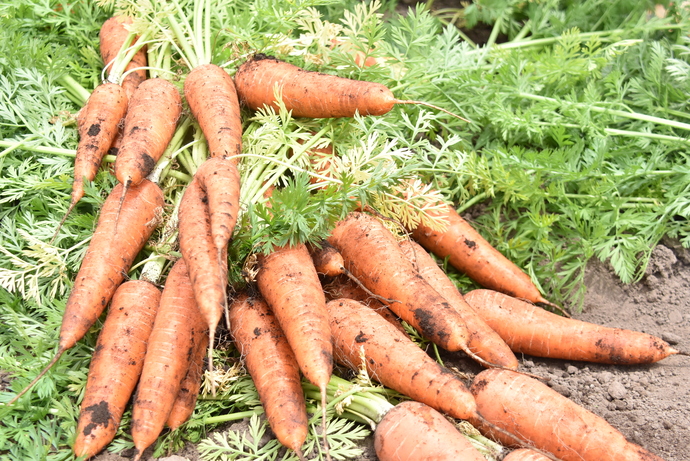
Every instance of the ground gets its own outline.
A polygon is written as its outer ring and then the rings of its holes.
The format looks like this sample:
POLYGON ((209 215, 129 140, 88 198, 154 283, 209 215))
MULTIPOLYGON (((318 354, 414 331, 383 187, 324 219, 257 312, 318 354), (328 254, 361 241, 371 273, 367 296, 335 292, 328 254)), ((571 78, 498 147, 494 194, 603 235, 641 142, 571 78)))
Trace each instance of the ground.
MULTIPOLYGON (((632 441, 644 447, 668 461, 690 461, 690 357, 677 355, 670 357, 656 364, 640 366, 612 366, 544 359, 526 356, 520 357, 522 370, 551 379, 550 384, 556 390, 605 419, 632 441)), ((588 289, 583 312, 575 314, 576 318, 604 325, 641 331, 661 337, 680 350, 690 351, 690 252, 672 240, 664 240, 654 251, 645 276, 639 283, 623 285, 605 264, 596 261, 589 264, 586 280, 588 289)), ((456 354, 445 354, 442 358, 450 365, 471 374, 481 371, 480 367, 456 354)), ((188 446, 182 452, 158 461, 195 461, 200 459, 194 446, 188 446)), ((363 446, 364 454, 355 461, 376 461, 370 439, 363 446)), ((97 461, 121 461, 128 458, 105 454, 98 457, 97 461)), ((236 423, 231 429, 242 429, 243 423, 236 423)))

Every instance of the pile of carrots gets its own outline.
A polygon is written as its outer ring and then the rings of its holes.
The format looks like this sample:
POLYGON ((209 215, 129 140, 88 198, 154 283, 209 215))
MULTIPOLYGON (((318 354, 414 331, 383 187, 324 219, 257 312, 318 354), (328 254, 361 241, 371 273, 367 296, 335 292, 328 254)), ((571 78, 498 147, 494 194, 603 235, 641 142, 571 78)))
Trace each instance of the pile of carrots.
MULTIPOLYGON (((256 266, 245 287, 228 286, 229 264, 244 265, 245 261, 230 261, 228 253, 244 204, 240 204, 243 113, 281 107, 274 102, 277 93, 293 117, 320 118, 386 115, 397 104, 419 103, 395 98, 386 86, 307 71, 275 58, 257 53, 232 72, 210 62, 210 57, 199 50, 182 79, 182 90, 164 74, 151 76, 146 73, 146 40, 128 31, 132 19, 118 15, 102 26, 101 51, 108 80, 96 88, 78 116, 79 143, 69 213, 84 195, 84 181, 93 181, 106 153, 117 153, 114 172, 118 182, 107 198, 66 306, 56 356, 34 383, 108 311, 91 364, 73 452, 84 459, 96 455, 112 441, 129 401, 132 406, 131 431, 138 460, 166 428, 175 429, 192 416, 205 366, 211 370, 214 341, 224 321, 256 385, 271 428, 280 442, 301 457, 308 429, 302 376, 321 394, 323 453, 329 458, 326 428, 327 389, 337 363, 356 372, 365 369, 371 378, 409 398, 379 419, 375 445, 380 460, 484 459, 442 415, 471 422, 483 434, 517 450, 510 454, 510 460, 657 460, 661 459, 628 441, 609 424, 549 388, 537 378, 521 373, 515 353, 614 364, 652 363, 680 352, 658 338, 641 333, 592 325, 546 311, 536 304, 551 306, 525 272, 503 256, 446 203, 437 203, 431 217, 444 224, 443 229, 420 224, 407 229, 368 206, 356 206, 334 228, 326 241, 287 244, 252 256, 256 266), (206 154, 175 202, 169 204, 158 183, 191 124, 199 129, 194 136, 206 154), (486 368, 468 387, 461 378, 432 359, 409 338, 401 320, 442 349, 462 352, 486 368), (155 233, 180 252, 152 257, 138 280, 126 280, 133 263, 155 233), (485 288, 462 295, 431 255, 444 259, 485 288)), ((331 148, 314 154, 322 165, 338 155, 331 148)))

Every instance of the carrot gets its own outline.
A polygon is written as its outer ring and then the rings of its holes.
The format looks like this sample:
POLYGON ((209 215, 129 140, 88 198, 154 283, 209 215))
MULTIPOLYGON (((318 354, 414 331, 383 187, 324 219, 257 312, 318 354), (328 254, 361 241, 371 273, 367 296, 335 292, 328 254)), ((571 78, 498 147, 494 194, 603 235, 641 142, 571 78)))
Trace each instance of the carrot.
POLYGON ((115 291, 124 279, 135 258, 145 244, 156 227, 164 205, 163 194, 158 184, 145 180, 140 185, 130 189, 126 194, 120 211, 120 198, 122 194, 122 185, 116 185, 107 198, 101 210, 97 226, 78 272, 64 311, 59 339, 58 350, 51 361, 30 384, 9 402, 10 405, 17 400, 41 378, 59 359, 64 352, 74 346, 88 331, 95 323, 111 299, 115 291), (120 213, 121 226, 117 228, 115 218, 120 213))
POLYGON ((464 296, 467 301, 487 323, 493 329, 503 338, 513 351, 535 356, 620 365, 644 364, 653 363, 680 352, 661 339, 645 333, 617 328, 612 328, 572 319, 562 317, 526 302, 491 290, 472 290, 464 296))
POLYGON ((509 347, 504 341, 474 310, 465 300, 455 285, 438 265, 434 259, 418 244, 412 241, 404 240, 399 244, 404 253, 415 265, 419 274, 442 296, 446 299, 461 316, 470 332, 467 343, 469 349, 488 363, 516 370, 519 364, 517 359, 509 347))
POLYGON ((254 111, 265 106, 278 110, 274 94, 276 86, 281 90, 284 104, 294 117, 323 118, 353 117, 357 112, 361 115, 385 115, 397 104, 422 104, 447 112, 447 111, 423 102, 396 99, 391 91, 385 86, 378 83, 354 80, 305 70, 291 64, 263 54, 257 54, 238 68, 234 78, 240 101, 254 111))
POLYGON ((256 277, 258 289, 276 317, 294 353, 300 369, 308 381, 318 387, 322 394, 322 423, 323 439, 327 457, 330 458, 326 441, 326 390, 333 368, 333 348, 331 342, 325 296, 317 274, 305 244, 299 244, 292 247, 287 246, 278 248, 268 255, 258 255, 259 268, 256 277))
POLYGON ((208 345, 209 338, 204 331, 195 331, 195 336, 193 341, 196 346, 190 361, 190 366, 181 384, 180 389, 174 403, 166 422, 166 426, 173 430, 177 429, 190 418, 194 411, 201 386, 204 368, 204 359, 208 345))
MULTIPOLYGON (((478 410, 485 419, 522 440, 524 445, 553 455, 561 461, 663 461, 643 448, 626 440, 622 434, 603 419, 580 406, 539 381, 519 373, 501 369, 491 369, 483 371, 476 376, 470 389, 475 398, 478 410)), ((504 436, 482 426, 482 422, 470 419, 475 426, 499 440, 505 440, 504 436)), ((512 441, 503 441, 508 445, 513 445, 512 441)))
POLYGON ((306 439, 308 431, 308 419, 304 395, 301 385, 299 366, 292 350, 276 318, 262 298, 243 293, 234 299, 230 307, 230 316, 231 334, 239 351, 244 359, 245 365, 254 382, 271 428, 279 442, 294 451, 302 458, 301 448, 306 439))
POLYGON ((130 100, 125 120, 122 143, 115 164, 115 173, 118 180, 123 186, 123 195, 132 186, 139 184, 153 169, 156 163, 161 157, 174 134, 176 125, 181 113, 181 99, 177 89, 167 80, 160 78, 153 78, 144 81, 138 86, 130 100))
POLYGON ((341 298, 348 298, 359 302, 375 311, 400 331, 407 335, 407 333, 397 316, 379 299, 367 291, 357 284, 351 279, 344 276, 340 276, 333 279, 334 280, 323 288, 328 301, 341 298))
POLYGON ((167 277, 161 298, 160 305, 149 340, 143 367, 132 410, 132 436, 136 450, 135 460, 139 460, 144 450, 154 443, 164 426, 172 409, 184 378, 190 366, 191 356, 198 345, 193 339, 206 335, 206 326, 195 300, 192 285, 184 259, 179 258, 167 277))
POLYGON ((133 280, 124 283, 116 290, 92 358, 81 408, 77 430, 77 436, 73 446, 73 451, 77 457, 90 458, 98 453, 113 440, 126 406, 134 390, 142 369, 147 343, 159 305, 161 293, 152 283, 138 280, 133 280))
POLYGON ((119 130, 118 126, 124 117, 128 106, 128 99, 122 87, 113 83, 104 83, 96 87, 77 117, 79 140, 76 154, 74 168, 74 179, 72 187, 71 201, 67 211, 59 224, 51 241, 52 242, 72 210, 84 195, 84 180, 93 181, 101 165, 103 159, 116 138, 119 130))
POLYGON ((337 223, 328 241, 340 251, 346 263, 347 269, 370 290, 380 296, 396 301, 389 304, 390 309, 421 333, 426 338, 448 351, 463 351, 481 363, 485 361, 469 350, 467 345, 470 335, 462 316, 417 273, 413 265, 403 253, 392 233, 377 219, 365 213, 352 211, 347 218, 337 223))
POLYGON ((423 460, 446 461, 482 461, 486 460, 456 428, 442 414, 425 404, 413 401, 405 401, 397 405, 386 414, 377 426, 374 435, 374 445, 377 456, 380 461, 419 461, 423 460))
POLYGON ((242 127, 238 97, 232 77, 221 67, 211 64, 204 64, 194 68, 187 76, 184 83, 184 94, 193 115, 198 122, 207 141, 211 157, 229 158, 235 164, 240 160, 236 157, 241 154, 242 127))
POLYGON ((212 239, 217 250, 220 255, 227 246, 231 237, 237 221, 239 211, 240 183, 240 176, 236 166, 232 161, 220 158, 208 158, 199 168, 195 174, 207 195, 212 239))
MULTIPOLYGON (((120 51, 129 34, 127 27, 132 24, 133 20, 130 16, 117 15, 110 18, 103 23, 99 33, 100 51, 103 62, 109 73, 113 61, 120 51)), ((132 71, 122 80, 121 85, 130 99, 134 91, 146 78, 146 69, 143 68, 147 66, 146 48, 144 45, 132 58, 130 62, 126 65, 125 71, 132 71)))
POLYGON ((467 388, 458 376, 436 362, 406 336, 370 309, 353 300, 343 298, 327 302, 336 361, 358 372, 360 366, 365 365, 370 377, 386 386, 452 417, 460 419, 479 418, 474 399, 467 388))
POLYGON ((515 450, 511 451, 502 461, 549 461, 549 458, 533 450, 525 448, 515 450))
POLYGON ((209 347, 208 351, 209 369, 212 369, 211 355, 214 345, 214 339, 217 326, 227 306, 226 294, 227 276, 227 246, 219 253, 214 245, 211 228, 208 200, 207 196, 200 184, 196 176, 187 187, 181 200, 179 210, 179 237, 180 251, 187 265, 192 283, 196 302, 209 328, 209 347))
POLYGON ((335 277, 345 273, 344 260, 338 250, 326 241, 322 241, 317 245, 308 243, 307 248, 314 264, 317 273, 330 277, 335 277))
POLYGON ((443 211, 429 213, 444 218, 448 223, 447 230, 439 232, 421 224, 413 231, 413 238, 429 251, 442 258, 447 258, 451 265, 468 276, 477 283, 487 288, 508 294, 514 297, 526 299, 534 303, 542 303, 554 306, 543 297, 528 275, 512 262, 504 256, 488 242, 466 221, 451 206, 446 204, 443 211))

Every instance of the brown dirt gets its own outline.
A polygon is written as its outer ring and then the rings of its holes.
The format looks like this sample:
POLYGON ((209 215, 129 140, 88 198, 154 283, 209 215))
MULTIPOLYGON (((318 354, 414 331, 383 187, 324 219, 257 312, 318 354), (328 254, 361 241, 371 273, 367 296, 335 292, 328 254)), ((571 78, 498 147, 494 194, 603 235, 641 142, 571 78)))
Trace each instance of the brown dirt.
MULTIPOLYGON (((522 370, 544 377, 551 378, 550 385, 559 392, 607 420, 630 440, 644 447, 668 461, 690 461, 690 357, 674 356, 655 364, 640 366, 610 366, 523 356, 520 358, 522 370)), ((628 285, 622 284, 607 266, 595 261, 589 265, 586 278, 587 293, 583 312, 575 314, 575 318, 609 326, 636 330, 662 337, 680 350, 690 351, 690 252, 675 242, 666 239, 654 251, 643 281, 628 285)), ((447 364, 467 373, 478 373, 482 368, 458 354, 445 353, 442 357, 447 364)), ((194 446, 189 446, 172 457, 159 458, 159 461, 196 461, 201 459, 194 446)), ((354 461, 376 461, 371 436, 362 446, 364 453, 354 461)), ((121 461, 129 459, 110 454, 102 454, 96 461, 121 461)), ((238 430, 247 426, 237 422, 229 429, 238 430)), ((143 460, 152 460, 149 454, 143 460)))

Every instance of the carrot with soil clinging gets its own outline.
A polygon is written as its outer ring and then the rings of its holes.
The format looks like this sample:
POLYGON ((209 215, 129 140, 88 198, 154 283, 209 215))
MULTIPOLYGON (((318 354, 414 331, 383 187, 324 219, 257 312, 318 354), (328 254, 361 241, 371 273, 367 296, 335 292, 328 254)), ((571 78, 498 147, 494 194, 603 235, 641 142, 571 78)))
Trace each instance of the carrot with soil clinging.
POLYGON ((352 117, 357 113, 361 115, 385 115, 397 104, 419 104, 431 107, 467 121, 458 116, 436 106, 421 101, 398 100, 387 87, 378 83, 356 80, 305 70, 291 64, 263 54, 257 54, 238 68, 234 78, 240 101, 252 110, 256 110, 268 105, 277 110, 274 93, 276 86, 280 89, 285 107, 292 112, 293 117, 319 118, 352 117))
POLYGON ((95 323, 124 279, 135 258, 144 246, 155 229, 164 206, 164 197, 159 185, 145 179, 140 185, 130 188, 121 203, 122 187, 121 183, 114 187, 102 207, 96 228, 77 275, 63 315, 57 352, 51 361, 28 386, 8 403, 12 404, 39 380, 59 359, 62 354, 77 343, 95 323), (119 213, 120 227, 116 222, 119 213))
POLYGON ((179 213, 179 239, 180 251, 186 262, 193 288, 196 301, 209 328, 209 369, 212 369, 211 355, 214 345, 213 341, 218 323, 227 307, 226 293, 227 277, 227 250, 225 246, 219 254, 211 236, 211 221, 207 196, 200 184, 196 176, 188 185, 180 202, 179 213))
POLYGON ((276 248, 268 255, 258 254, 259 269, 255 279, 260 292, 276 317, 294 353, 300 369, 308 381, 318 387, 322 392, 322 419, 323 439, 327 455, 330 459, 326 442, 326 418, 325 389, 328 384, 333 368, 333 352, 325 298, 322 287, 308 251, 304 244, 276 248))
POLYGON ((421 335, 448 351, 463 351, 475 360, 487 366, 499 366, 495 364, 490 364, 469 350, 467 345, 470 334, 460 314, 417 273, 413 265, 403 253, 392 233, 377 219, 365 213, 359 212, 352 212, 343 220, 337 223, 328 241, 340 251, 346 263, 347 269, 371 291, 382 297, 396 301, 389 303, 390 309, 409 324, 419 331, 421 335))
MULTIPOLYGON (((603 419, 580 406, 539 381, 519 373, 500 369, 483 370, 476 376, 471 387, 479 412, 486 420, 519 438, 524 446, 550 454, 563 461, 663 461, 658 457, 641 447, 626 440, 622 434, 603 419)), ((482 422, 471 418, 470 422, 485 433, 502 441, 507 445, 514 445, 514 441, 508 440, 500 433, 495 433, 482 422)))
POLYGON ((448 224, 446 231, 436 231, 422 224, 413 230, 413 238, 429 251, 442 258, 448 258, 449 263, 458 270, 466 274, 473 280, 484 287, 505 293, 515 297, 526 299, 534 303, 542 303, 558 308, 543 297, 528 275, 491 245, 465 220, 449 204, 443 204, 443 211, 430 211, 432 215, 443 218, 448 224))
POLYGON ((470 333, 467 343, 468 348, 488 363, 515 370, 518 368, 519 362, 509 347, 504 341, 474 310, 465 300, 454 284, 437 264, 435 260, 418 244, 412 241, 404 240, 399 244, 404 253, 415 265, 419 274, 442 296, 449 302, 462 317, 470 333))
POLYGON ((645 333, 629 330, 607 327, 573 319, 565 318, 524 301, 490 290, 472 290, 465 295, 466 300, 491 328, 495 330, 514 351, 535 356, 620 365, 644 364, 653 363, 680 352, 661 339, 645 333))
POLYGON ((113 83, 104 83, 96 87, 80 112, 78 118, 78 127, 79 141, 75 158, 74 171, 74 177, 70 204, 64 216, 60 222, 51 240, 51 244, 67 218, 75 206, 84 197, 84 180, 93 181, 101 165, 103 158, 108 152, 118 134, 118 126, 125 116, 128 105, 128 99, 122 87, 113 83))
POLYGON ((229 309, 230 315, 231 334, 239 351, 243 357, 247 370, 252 377, 271 428, 279 442, 294 451, 303 460, 301 448, 306 439, 308 431, 308 418, 304 393, 302 388, 299 367, 294 354, 277 320, 263 299, 242 293, 234 299, 229 309))
POLYGON ((145 449, 154 443, 164 426, 173 407, 182 382, 189 368, 192 354, 197 345, 192 340, 206 334, 207 327, 196 303, 192 286, 184 259, 180 258, 174 265, 167 277, 161 298, 160 305, 149 340, 140 380, 135 397, 132 410, 132 436, 136 450, 135 460, 139 460, 145 449))
POLYGON ((159 305, 161 293, 152 283, 139 280, 127 281, 119 286, 114 295, 91 361, 77 428, 77 436, 73 446, 75 456, 89 458, 94 456, 112 441, 117 431, 123 414, 138 381, 143 364, 147 343, 159 305))

